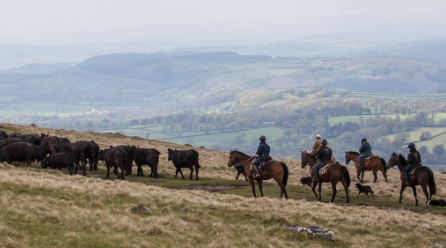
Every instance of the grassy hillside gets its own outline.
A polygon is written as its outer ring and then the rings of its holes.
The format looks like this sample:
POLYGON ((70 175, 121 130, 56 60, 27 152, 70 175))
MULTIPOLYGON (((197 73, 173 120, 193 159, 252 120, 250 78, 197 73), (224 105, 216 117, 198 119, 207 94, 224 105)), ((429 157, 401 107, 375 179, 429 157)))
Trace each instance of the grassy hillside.
MULTIPOLYGON (((385 183, 380 174, 378 183, 371 185, 372 176, 368 172, 365 179, 374 189, 376 199, 365 199, 362 195, 355 198, 354 179, 350 188, 352 202, 348 204, 339 203, 345 199, 345 194, 339 184, 336 204, 326 204, 331 194, 330 185, 323 185, 323 203, 318 203, 308 187, 299 184, 300 176, 306 176, 309 171, 301 169, 299 161, 283 160, 290 168, 289 186, 290 200, 277 199, 279 192, 275 183, 270 182, 265 185, 265 198, 252 198, 250 189, 244 181, 234 181, 235 170, 226 166, 228 153, 199 148, 201 169, 199 182, 173 178, 173 167, 166 157, 167 147, 185 149, 189 147, 163 142, 113 134, 103 134, 1 124, 3 130, 35 133, 46 132, 71 139, 95 140, 102 147, 120 144, 128 144, 158 148, 162 153, 160 159, 160 179, 153 179, 148 177, 138 178, 134 175, 127 177, 125 181, 103 180, 104 169, 101 165, 98 172, 88 173, 87 177, 67 175, 58 171, 21 167, 17 168, 7 164, 0 164, 0 186, 1 190, 0 205, 5 211, 0 212, 0 233, 5 247, 43 247, 54 246, 77 247, 81 246, 144 247, 176 246, 189 247, 299 247, 303 246, 312 247, 369 247, 372 241, 374 247, 418 247, 430 245, 433 241, 445 242, 445 223, 444 209, 439 207, 414 206, 413 195, 407 190, 404 194, 402 205, 397 203, 399 188, 398 172, 389 170, 389 183, 385 183), (319 225, 336 232, 336 242, 323 241, 288 231, 284 227, 287 223, 310 226, 319 225), (132 213, 128 209, 138 205, 148 206, 153 212, 136 214, 132 213)), ((446 198, 446 175, 435 173, 438 192, 435 198, 446 198)), ((419 202, 425 201, 419 190, 419 202)), ((352 167, 348 167, 353 178, 355 173, 352 167)))

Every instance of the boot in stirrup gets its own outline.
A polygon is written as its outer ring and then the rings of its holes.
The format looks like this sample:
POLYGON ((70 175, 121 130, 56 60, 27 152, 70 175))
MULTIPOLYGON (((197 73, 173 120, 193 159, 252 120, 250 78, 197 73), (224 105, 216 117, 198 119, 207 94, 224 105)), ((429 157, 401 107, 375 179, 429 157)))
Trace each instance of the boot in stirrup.
POLYGON ((256 165, 252 165, 254 173, 253 174, 253 179, 256 180, 260 179, 260 173, 258 167, 256 165))
POLYGON ((409 187, 413 186, 411 184, 409 175, 405 175, 403 176, 404 178, 404 185, 409 187))

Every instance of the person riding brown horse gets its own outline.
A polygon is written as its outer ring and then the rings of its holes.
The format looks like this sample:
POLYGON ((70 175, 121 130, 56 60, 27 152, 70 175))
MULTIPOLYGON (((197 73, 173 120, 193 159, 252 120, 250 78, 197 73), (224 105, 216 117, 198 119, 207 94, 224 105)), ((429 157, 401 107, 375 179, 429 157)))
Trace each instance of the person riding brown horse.
MULTIPOLYGON (((418 201, 416 191, 416 185, 420 185, 426 197, 426 203, 432 199, 432 195, 436 194, 436 186, 434 178, 434 174, 430 168, 426 166, 422 166, 415 168, 412 174, 409 178, 410 182, 410 187, 412 187, 417 207, 418 205, 418 201), (429 186, 429 193, 428 195, 427 186, 429 186)), ((408 162, 407 161, 402 154, 392 153, 391 157, 387 163, 387 169, 397 165, 399 170, 400 170, 402 183, 401 184, 399 203, 401 203, 402 195, 404 191, 407 186, 404 182, 403 173, 408 166, 408 162)))
MULTIPOLYGON (((343 166, 337 162, 333 162, 326 170, 326 173, 319 178, 319 182, 313 181, 312 191, 320 202, 321 200, 321 186, 323 182, 330 182, 332 186, 333 195, 330 202, 333 202, 337 192, 336 186, 338 182, 341 182, 344 188, 346 195, 347 199, 346 203, 350 202, 349 201, 348 188, 351 183, 349 172, 345 166, 343 166), (319 186, 319 197, 315 190, 317 183, 319 186)), ((305 151, 301 151, 301 167, 304 168, 309 165, 311 171, 315 164, 317 159, 309 153, 305 151)))
POLYGON ((254 178, 256 181, 259 177, 260 179, 260 172, 258 166, 260 166, 261 163, 266 160, 271 160, 271 158, 269 154, 270 153, 270 149, 269 145, 267 145, 265 136, 262 136, 259 138, 260 142, 256 154, 259 157, 252 163, 252 167, 254 170, 254 178))
POLYGON ((410 143, 408 146, 409 150, 410 148, 410 153, 408 154, 407 159, 408 165, 404 171, 403 174, 404 181, 402 182, 406 185, 404 186, 412 186, 410 181, 409 178, 408 174, 413 167, 419 164, 421 164, 421 156, 419 152, 417 151, 414 143, 410 143))
POLYGON ((371 170, 374 176, 374 182, 378 181, 377 180, 377 171, 381 171, 386 182, 387 182, 387 177, 386 173, 387 173, 386 161, 382 158, 376 155, 371 157, 366 161, 364 163, 364 168, 360 168, 360 164, 359 159, 360 154, 358 152, 350 151, 346 151, 345 154, 345 164, 349 164, 351 162, 349 161, 354 161, 356 170, 357 172, 357 179, 362 183, 363 183, 364 173, 364 171, 371 170))
POLYGON ((239 151, 230 151, 227 166, 231 167, 235 165, 240 165, 244 167, 246 175, 248 178, 248 180, 251 185, 254 197, 256 197, 256 194, 254 184, 254 180, 257 180, 262 198, 263 196, 262 184, 263 180, 268 180, 272 178, 275 180, 281 189, 281 198, 284 194, 286 199, 288 199, 286 188, 289 172, 287 165, 278 161, 273 160, 269 161, 267 165, 265 170, 260 171, 260 176, 258 179, 254 179, 252 166, 250 166, 255 156, 250 156, 243 153, 239 151))
POLYGON ((330 161, 332 161, 332 150, 328 145, 328 143, 326 139, 322 140, 322 145, 317 154, 317 158, 319 162, 313 167, 312 172, 313 176, 312 177, 315 182, 319 182, 319 169, 326 163, 330 161))

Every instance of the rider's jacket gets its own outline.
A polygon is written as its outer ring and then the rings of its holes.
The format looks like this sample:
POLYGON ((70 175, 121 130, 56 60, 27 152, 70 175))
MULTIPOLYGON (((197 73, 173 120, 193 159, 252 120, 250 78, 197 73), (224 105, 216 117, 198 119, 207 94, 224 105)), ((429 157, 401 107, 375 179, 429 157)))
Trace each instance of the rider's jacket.
POLYGON ((319 159, 322 161, 331 161, 332 159, 332 150, 329 146, 325 145, 321 147, 318 152, 317 157, 319 159))
POLYGON ((258 155, 258 159, 263 160, 271 156, 268 154, 270 153, 270 149, 269 144, 268 146, 266 142, 262 142, 261 144, 260 142, 258 149, 256 153, 258 155))
POLYGON ((415 149, 412 149, 409 154, 408 153, 407 160, 408 164, 420 164, 421 162, 421 156, 419 152, 415 149))
POLYGON ((361 147, 359 150, 360 154, 360 156, 358 157, 362 158, 366 157, 371 154, 372 154, 372 149, 369 143, 367 142, 365 142, 361 147))

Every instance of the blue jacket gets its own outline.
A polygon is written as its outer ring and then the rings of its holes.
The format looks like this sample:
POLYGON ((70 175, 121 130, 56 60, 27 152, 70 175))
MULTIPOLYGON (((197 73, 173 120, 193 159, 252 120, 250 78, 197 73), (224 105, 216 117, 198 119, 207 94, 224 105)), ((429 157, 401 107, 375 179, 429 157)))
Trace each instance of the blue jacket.
POLYGON ((259 159, 263 160, 269 157, 270 149, 269 145, 266 144, 266 142, 262 142, 264 143, 260 143, 258 149, 256 153, 258 155, 258 159, 259 159))
POLYGON ((359 150, 360 154, 360 156, 358 157, 362 158, 366 157, 371 154, 372 154, 372 149, 369 143, 367 142, 363 144, 359 150))

